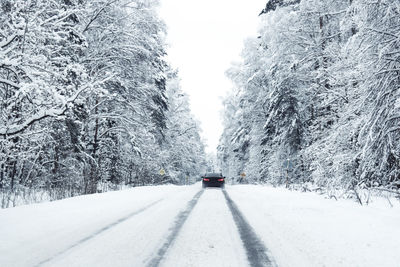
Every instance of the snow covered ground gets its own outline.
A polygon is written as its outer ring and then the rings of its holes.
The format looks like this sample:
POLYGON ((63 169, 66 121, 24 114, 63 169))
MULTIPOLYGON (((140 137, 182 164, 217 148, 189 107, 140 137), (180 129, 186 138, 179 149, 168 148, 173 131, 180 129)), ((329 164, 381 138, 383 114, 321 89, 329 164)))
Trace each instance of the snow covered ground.
POLYGON ((140 266, 152 253, 154 249, 163 237, 179 212, 199 189, 195 187, 159 186, 157 187, 142 187, 122 191, 83 196, 52 202, 18 207, 4 210, 0 210, 0 266, 34 266, 39 264, 49 266, 140 266), (133 214, 149 206, 149 208, 136 215, 133 214), (118 223, 118 220, 127 219, 118 223))
POLYGON ((279 266, 350 266, 354 267, 381 266, 400 267, 400 202, 393 202, 394 206, 392 209, 386 199, 377 199, 368 206, 362 206, 351 200, 341 200, 327 199, 315 193, 305 193, 289 191, 285 189, 248 185, 230 187, 227 191, 271 252, 279 266))
MULTIPOLYGON (((248 250, 235 222, 222 190, 210 188, 203 191, 197 183, 188 187, 170 186, 143 187, 115 192, 77 197, 53 202, 30 205, 0 210, 0 266, 189 266, 248 266, 248 250)), ((227 186, 226 191, 259 238, 264 244, 278 266, 399 266, 400 258, 400 206, 397 201, 392 208, 384 201, 376 201, 369 206, 362 206, 350 200, 335 201, 313 193, 302 193, 263 186, 244 185, 240 186, 227 186)))

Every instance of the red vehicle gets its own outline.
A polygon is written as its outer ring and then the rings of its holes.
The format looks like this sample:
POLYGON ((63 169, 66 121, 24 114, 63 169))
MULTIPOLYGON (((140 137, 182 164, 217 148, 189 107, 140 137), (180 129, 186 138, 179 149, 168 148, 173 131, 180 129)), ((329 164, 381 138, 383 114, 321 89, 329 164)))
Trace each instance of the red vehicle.
POLYGON ((224 188, 225 182, 225 177, 221 174, 223 173, 206 173, 205 175, 201 177, 202 179, 202 186, 203 188, 208 187, 219 187, 224 188))

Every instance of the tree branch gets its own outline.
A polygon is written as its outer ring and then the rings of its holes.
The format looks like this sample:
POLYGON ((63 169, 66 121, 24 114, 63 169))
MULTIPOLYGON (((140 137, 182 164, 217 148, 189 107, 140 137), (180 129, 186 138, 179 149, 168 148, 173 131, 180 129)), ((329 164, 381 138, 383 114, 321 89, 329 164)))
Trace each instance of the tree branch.
POLYGON ((11 81, 0 78, 0 83, 6 84, 10 86, 14 87, 18 89, 20 89, 20 86, 17 84, 11 81))
POLYGON ((111 1, 106 4, 101 8, 100 8, 98 12, 93 16, 92 17, 82 32, 83 33, 84 33, 88 30, 90 26, 99 16, 107 7, 114 3, 118 1, 119 0, 113 0, 115 1, 111 1))
MULTIPOLYGON (((12 136, 18 134, 22 132, 35 123, 44 119, 48 117, 55 117, 63 115, 68 109, 69 104, 73 103, 79 96, 82 92, 91 87, 87 86, 80 89, 72 96, 69 98, 59 107, 47 109, 43 109, 39 110, 36 114, 27 119, 24 123, 16 125, 0 127, 0 136, 12 136)), ((112 78, 112 76, 98 82, 102 83, 112 78)))

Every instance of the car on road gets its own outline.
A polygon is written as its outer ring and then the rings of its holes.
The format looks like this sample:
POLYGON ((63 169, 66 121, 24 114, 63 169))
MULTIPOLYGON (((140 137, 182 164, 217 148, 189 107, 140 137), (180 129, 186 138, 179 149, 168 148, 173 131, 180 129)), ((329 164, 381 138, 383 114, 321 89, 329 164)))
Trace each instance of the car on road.
POLYGON ((203 188, 208 187, 219 187, 224 188, 225 182, 225 177, 221 174, 223 173, 207 173, 201 177, 202 179, 202 186, 203 188))

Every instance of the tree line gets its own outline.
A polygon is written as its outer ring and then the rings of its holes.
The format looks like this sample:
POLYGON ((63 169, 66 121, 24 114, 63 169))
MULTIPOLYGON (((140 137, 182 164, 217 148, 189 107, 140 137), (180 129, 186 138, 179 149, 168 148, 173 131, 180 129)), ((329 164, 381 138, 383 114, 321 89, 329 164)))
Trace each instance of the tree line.
POLYGON ((377 1, 361 0, 311 0, 307 1, 293 0, 270 0, 260 15, 259 37, 248 39, 242 52, 243 62, 233 64, 226 74, 234 83, 235 89, 225 100, 224 130, 218 150, 219 160, 222 169, 228 176, 236 177, 244 171, 248 180, 276 184, 301 184, 309 183, 319 187, 348 189, 361 188, 373 188, 398 189, 400 185, 400 8, 398 1, 384 0, 377 1))
POLYGON ((62 0, 58 1, 24 0, 3 0, 0 7, 0 192, 2 207, 16 205, 19 200, 34 201, 46 196, 50 200, 118 188, 122 185, 131 186, 168 183, 181 183, 187 178, 199 173, 204 164, 204 148, 200 138, 198 122, 192 119, 188 105, 188 96, 180 89, 178 73, 170 68, 165 61, 165 26, 158 16, 156 10, 158 0, 62 0))

